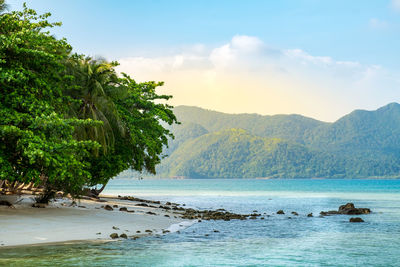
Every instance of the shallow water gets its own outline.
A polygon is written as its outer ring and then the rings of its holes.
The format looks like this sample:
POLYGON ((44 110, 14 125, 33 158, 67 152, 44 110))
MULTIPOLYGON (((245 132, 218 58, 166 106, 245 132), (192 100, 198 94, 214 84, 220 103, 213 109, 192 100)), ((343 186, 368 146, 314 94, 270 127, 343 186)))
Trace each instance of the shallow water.
POLYGON ((153 237, 102 244, 81 244, 15 248, 4 248, 0 250, 0 265, 21 266, 400 266, 400 180, 225 180, 202 180, 114 180, 108 186, 105 194, 135 195, 139 197, 183 203, 188 207, 203 209, 212 209, 223 208, 234 212, 251 213, 255 210, 264 215, 265 219, 238 221, 205 221, 195 224, 180 232, 158 237, 153 237), (332 210, 347 202, 354 202, 357 207, 371 207, 372 214, 362 216, 366 223, 353 224, 348 222, 349 216, 341 215, 319 218, 318 213, 322 210, 332 210), (281 208, 287 213, 281 216, 274 213, 281 208), (310 218, 305 215, 311 212, 317 216, 310 218), (291 211, 299 212, 299 216, 291 215, 291 211))

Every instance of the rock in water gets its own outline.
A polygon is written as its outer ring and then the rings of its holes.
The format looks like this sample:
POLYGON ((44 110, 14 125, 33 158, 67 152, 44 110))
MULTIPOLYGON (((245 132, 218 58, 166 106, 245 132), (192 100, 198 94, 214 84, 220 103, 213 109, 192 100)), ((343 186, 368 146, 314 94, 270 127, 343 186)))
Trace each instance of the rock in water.
POLYGON ((283 210, 279 210, 278 212, 277 210, 277 214, 285 214, 283 210))
POLYGON ((333 211, 335 210, 324 212, 326 211, 321 211, 321 213, 319 213, 323 216, 330 215, 344 214, 342 215, 354 215, 367 214, 371 213, 371 210, 368 208, 355 208, 354 204, 352 203, 348 203, 344 205, 342 205, 340 206, 338 210, 339 211, 333 211))
POLYGON ((127 239, 128 238, 126 234, 124 233, 119 236, 121 238, 127 239))
POLYGON ((313 213, 310 213, 306 216, 309 217, 313 217, 313 213))
POLYGON ((110 237, 113 239, 115 239, 119 237, 117 233, 113 233, 109 235, 111 236, 110 237))
POLYGON ((113 211, 113 209, 110 205, 106 205, 105 204, 104 209, 109 211, 113 211))
POLYGON ((118 210, 123 211, 128 211, 126 207, 122 207, 118 210))
POLYGON ((354 218, 350 218, 349 221, 349 222, 356 223, 360 222, 364 222, 364 220, 362 218, 358 217, 352 217, 354 218))

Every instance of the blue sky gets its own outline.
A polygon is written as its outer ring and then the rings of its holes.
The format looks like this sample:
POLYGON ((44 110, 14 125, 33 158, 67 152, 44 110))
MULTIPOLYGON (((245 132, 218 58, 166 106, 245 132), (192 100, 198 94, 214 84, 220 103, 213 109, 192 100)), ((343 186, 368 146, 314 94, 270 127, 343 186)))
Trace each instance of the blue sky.
MULTIPOLYGON (((62 21, 64 26, 54 31, 57 37, 66 37, 77 52, 92 55, 101 55, 108 59, 121 61, 121 70, 129 73, 139 80, 153 79, 166 81, 166 91, 175 95, 174 104, 189 104, 229 112, 255 112, 263 114, 288 113, 299 113, 325 120, 333 120, 356 108, 374 109, 388 102, 399 101, 400 39, 400 0, 339 1, 306 0, 290 1, 137 1, 120 0, 116 1, 94 0, 36 0, 27 2, 28 6, 42 12, 50 11, 54 21, 62 21), (203 91, 209 95, 199 95, 199 91, 203 91), (210 81, 204 83, 204 77, 210 81), (335 111, 326 111, 327 107, 335 111), (263 97, 266 101, 258 102, 263 97)), ((8 0, 11 9, 19 9, 24 1, 8 0)))

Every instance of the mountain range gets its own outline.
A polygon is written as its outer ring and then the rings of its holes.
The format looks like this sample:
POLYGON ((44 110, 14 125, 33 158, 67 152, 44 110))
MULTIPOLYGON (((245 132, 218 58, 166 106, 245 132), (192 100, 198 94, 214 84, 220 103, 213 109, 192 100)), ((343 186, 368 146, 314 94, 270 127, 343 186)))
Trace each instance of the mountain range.
POLYGON ((332 123, 324 122, 299 115, 283 115, 265 116, 254 114, 229 114, 188 106, 178 106, 173 110, 181 123, 170 128, 176 137, 165 151, 167 156, 157 168, 158 177, 215 178, 395 178, 400 177, 400 103, 391 103, 374 111, 356 110, 332 123))

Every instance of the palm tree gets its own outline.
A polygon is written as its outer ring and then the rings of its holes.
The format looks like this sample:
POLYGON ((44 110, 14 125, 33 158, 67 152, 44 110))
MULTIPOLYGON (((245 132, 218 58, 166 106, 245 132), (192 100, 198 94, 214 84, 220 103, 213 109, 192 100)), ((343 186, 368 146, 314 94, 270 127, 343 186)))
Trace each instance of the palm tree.
POLYGON ((107 153, 107 150, 113 146, 116 134, 123 136, 125 132, 112 98, 118 97, 118 78, 114 68, 117 64, 113 62, 108 62, 103 59, 93 59, 89 57, 84 58, 77 56, 70 59, 67 63, 67 73, 73 76, 72 86, 66 89, 66 94, 79 102, 72 105, 69 111, 70 115, 81 119, 90 119, 103 122, 102 126, 92 127, 79 127, 76 132, 78 139, 85 140, 94 140, 100 143, 102 146, 103 153, 107 153))

